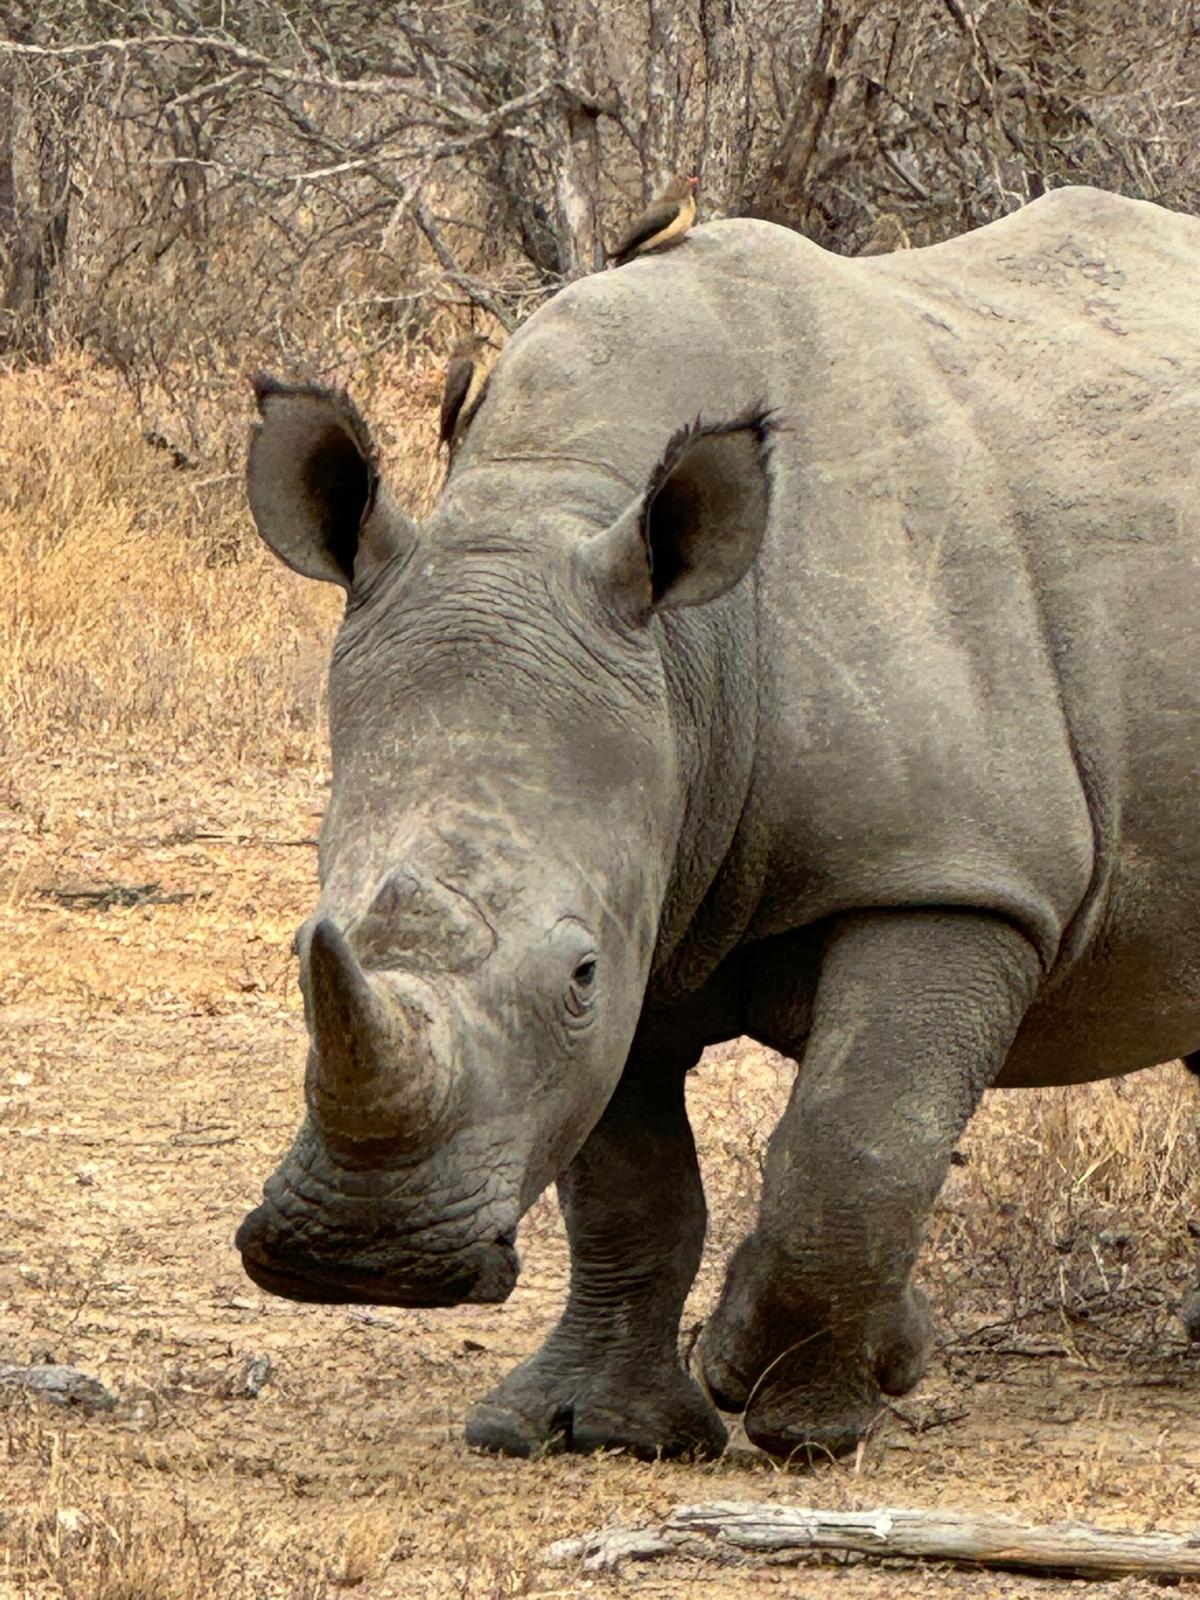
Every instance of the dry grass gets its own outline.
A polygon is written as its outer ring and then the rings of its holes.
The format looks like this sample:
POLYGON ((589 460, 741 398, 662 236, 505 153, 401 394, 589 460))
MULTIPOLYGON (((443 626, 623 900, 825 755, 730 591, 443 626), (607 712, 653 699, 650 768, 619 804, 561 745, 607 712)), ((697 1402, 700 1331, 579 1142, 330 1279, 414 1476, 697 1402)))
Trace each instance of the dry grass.
MULTIPOLYGON (((801 1482, 742 1452, 705 1469, 611 1459, 497 1462, 468 1455, 459 1439, 467 1404, 543 1337, 563 1292, 566 1250, 553 1202, 541 1201, 523 1228, 524 1279, 509 1305, 412 1314, 295 1306, 260 1295, 240 1274, 231 1232, 292 1131, 299 1104, 302 1030, 287 940, 311 902, 325 760, 320 674, 337 597, 291 577, 253 547, 233 485, 197 486, 148 446, 102 373, 69 364, 0 378, 0 748, 0 1173, 0 1361, 63 1360, 101 1377, 120 1397, 114 1413, 59 1414, 20 1394, 0 1394, 0 1596, 36 1600, 326 1600, 343 1593, 478 1600, 600 1592, 731 1597, 777 1573, 671 1566, 609 1583, 543 1569, 536 1552, 553 1537, 609 1521, 649 1521, 680 1500, 801 1495, 823 1505, 959 1504, 1136 1526, 1193 1524, 1200 1499, 1197 1354, 1185 1347, 1174 1312, 1195 1271, 1186 1222, 1200 1213, 1196 1085, 1176 1066, 1111 1085, 992 1096, 968 1135, 933 1221, 921 1271, 935 1301, 939 1346, 929 1379, 886 1414, 864 1454, 801 1482), (162 898, 133 905, 61 902, 64 889, 154 883, 162 898), (246 1359, 267 1356, 274 1373, 257 1401, 238 1390, 246 1359)), ((753 1217, 762 1149, 791 1081, 789 1064, 743 1041, 712 1052, 690 1092, 712 1211, 708 1250, 686 1318, 699 1321, 716 1294, 727 1253, 753 1217)), ((418 499, 423 480, 407 454, 431 427, 416 381, 377 410, 393 419, 392 473, 418 499)), ((839 1580, 855 1596, 934 1593, 939 1578, 853 1569, 839 1580)), ((1006 1579, 961 1577, 966 1594, 1013 1593, 1006 1579)), ((828 1575, 788 1577, 789 1593, 823 1593, 828 1575)))
POLYGON ((373 1505, 348 1507, 326 1551, 314 1561, 307 1558, 305 1535, 264 1539, 260 1521, 231 1497, 218 1527, 206 1512, 205 1495, 193 1496, 186 1483, 139 1483, 136 1473, 120 1467, 103 1485, 80 1459, 67 1430, 55 1431, 33 1413, 9 1412, 9 1454, 35 1452, 45 1465, 45 1476, 31 1500, 23 1506, 7 1545, 0 1543, 0 1581, 19 1582, 22 1593, 61 1596, 63 1600, 202 1600, 261 1592, 288 1596, 288 1600, 326 1600, 337 1591, 358 1588, 377 1579, 407 1553, 389 1512, 373 1505))
MULTIPOLYGON (((78 358, 49 367, 0 372, 0 752, 11 755, 82 749, 149 751, 162 758, 217 756, 225 763, 283 768, 298 762, 318 766, 323 748, 323 679, 326 646, 339 601, 335 591, 292 575, 259 545, 246 510, 241 475, 212 477, 173 467, 169 453, 148 443, 126 392, 117 380, 78 358)), ((431 369, 395 381, 373 406, 390 479, 416 509, 429 502, 440 474, 433 445, 440 376, 431 369)), ((254 405, 245 385, 245 429, 249 429, 254 405)))

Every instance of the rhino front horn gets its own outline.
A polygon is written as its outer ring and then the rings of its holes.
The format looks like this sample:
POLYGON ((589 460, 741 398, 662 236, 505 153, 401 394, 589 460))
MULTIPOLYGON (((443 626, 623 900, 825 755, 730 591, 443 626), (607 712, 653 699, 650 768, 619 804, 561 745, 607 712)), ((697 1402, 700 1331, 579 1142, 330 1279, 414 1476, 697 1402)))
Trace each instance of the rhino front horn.
POLYGON ((325 918, 314 928, 307 957, 313 1040, 307 1075, 307 1096, 314 1118, 325 1133, 352 1143, 375 1142, 400 1143, 418 1150, 433 1146, 447 1133, 452 1086, 447 1053, 439 1047, 437 1019, 415 993, 401 992, 389 975, 367 975, 337 925, 325 918))

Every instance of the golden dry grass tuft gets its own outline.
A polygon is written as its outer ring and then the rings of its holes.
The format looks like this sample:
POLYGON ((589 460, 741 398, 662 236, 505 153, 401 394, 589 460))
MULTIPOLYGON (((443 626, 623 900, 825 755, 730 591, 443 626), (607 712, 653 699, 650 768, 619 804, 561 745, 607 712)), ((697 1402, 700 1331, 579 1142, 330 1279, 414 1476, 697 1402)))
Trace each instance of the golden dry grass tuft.
MULTIPOLYGON (((75 749, 138 750, 278 768, 319 761, 323 743, 323 683, 326 646, 340 600, 335 591, 292 575, 259 545, 246 508, 241 476, 177 469, 169 451, 148 442, 124 385, 80 357, 42 368, 0 371, 0 751, 12 756, 75 749)), ((397 493, 419 511, 430 501, 441 473, 433 447, 440 376, 431 369, 398 376, 374 397, 386 467, 397 493)), ((248 432, 254 407, 248 384, 244 386, 244 431, 248 432)))
POLYGON ((19 1575, 23 1593, 72 1600, 203 1600, 261 1592, 284 1594, 291 1600, 323 1600, 379 1579, 405 1551, 392 1514, 371 1504, 348 1507, 323 1554, 312 1560, 303 1529, 265 1535, 254 1514, 232 1500, 216 1524, 203 1493, 198 1496, 168 1474, 148 1483, 120 1463, 113 1463, 101 1483, 76 1449, 67 1429, 50 1429, 40 1417, 15 1410, 7 1416, 10 1457, 16 1448, 36 1451, 46 1468, 40 1485, 23 1507, 8 1540, 0 1523, 0 1584, 19 1575))
POLYGON ((7 1554, 23 1583, 36 1593, 38 1586, 67 1600, 157 1600, 168 1595, 181 1600, 206 1600, 215 1594, 231 1592, 245 1568, 236 1548, 247 1537, 245 1528, 235 1528, 233 1540, 217 1542, 192 1520, 185 1500, 165 1491, 143 1504, 110 1492, 97 1494, 94 1484, 52 1470, 37 1506, 27 1510, 7 1554))
MULTIPOLYGON (((1196 1274, 1188 1223, 1200 1218, 1197 1085, 1176 1065, 1110 1085, 992 1095, 968 1132, 930 1228, 920 1270, 936 1310, 937 1349, 929 1378, 886 1411, 861 1457, 800 1478, 740 1451, 707 1468, 609 1459, 512 1463, 470 1456, 460 1441, 467 1405, 543 1338, 562 1300, 567 1254, 553 1201, 539 1201, 522 1229, 523 1281, 508 1305, 410 1313, 292 1305, 260 1294, 241 1274, 231 1235, 292 1132, 300 1109, 304 1031, 287 942, 311 906, 325 775, 323 665, 339 597, 287 573, 255 545, 236 482, 207 483, 146 442, 118 386, 84 361, 0 376, 0 1364, 62 1360, 101 1378, 119 1397, 111 1414, 57 1413, 22 1392, 0 1392, 0 1597, 24 1600, 329 1600, 338 1595, 476 1600, 607 1592, 733 1598, 777 1571, 674 1565, 615 1581, 551 1571, 537 1557, 549 1540, 607 1522, 645 1523, 682 1500, 789 1497, 829 1506, 982 1505, 1043 1519, 1072 1514, 1113 1526, 1194 1526, 1200 1498, 1200 1351, 1186 1347, 1175 1312, 1196 1274), (245 1363, 270 1361, 270 1378, 255 1400, 244 1391, 245 1363)), ((684 1322, 692 1328, 712 1305, 729 1252, 753 1219, 763 1148, 791 1084, 791 1064, 742 1040, 711 1051, 689 1091, 712 1214, 704 1263, 684 1322)), ((414 507, 431 493, 436 372, 381 388, 371 406, 392 480, 414 507)), ((861 1598, 941 1593, 943 1577, 845 1569, 840 1588, 861 1598)), ((1006 1579, 957 1577, 964 1595, 1014 1593, 1006 1579)), ((789 1577, 790 1593, 824 1593, 829 1574, 789 1577)))

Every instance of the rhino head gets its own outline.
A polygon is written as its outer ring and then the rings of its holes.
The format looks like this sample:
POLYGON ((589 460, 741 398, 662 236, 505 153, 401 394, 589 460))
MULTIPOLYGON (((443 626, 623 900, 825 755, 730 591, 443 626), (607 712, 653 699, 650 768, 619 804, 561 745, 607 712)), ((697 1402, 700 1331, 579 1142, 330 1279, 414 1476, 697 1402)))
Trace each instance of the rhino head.
POLYGON ((343 395, 261 379, 249 470, 249 499, 261 535, 297 571, 342 586, 348 598, 329 673, 333 787, 320 841, 320 902, 296 937, 309 1040, 304 1123, 236 1238, 247 1272, 260 1286, 293 1299, 423 1306, 504 1299, 517 1280, 516 1228, 523 1211, 568 1164, 600 1116, 619 1078, 639 1019, 690 796, 677 697, 667 680, 662 610, 703 605, 728 591, 755 561, 769 504, 761 417, 677 433, 640 490, 617 484, 623 509, 608 519, 596 509, 615 489, 572 495, 559 477, 500 462, 458 469, 436 512, 418 529, 388 496, 362 419, 343 395))

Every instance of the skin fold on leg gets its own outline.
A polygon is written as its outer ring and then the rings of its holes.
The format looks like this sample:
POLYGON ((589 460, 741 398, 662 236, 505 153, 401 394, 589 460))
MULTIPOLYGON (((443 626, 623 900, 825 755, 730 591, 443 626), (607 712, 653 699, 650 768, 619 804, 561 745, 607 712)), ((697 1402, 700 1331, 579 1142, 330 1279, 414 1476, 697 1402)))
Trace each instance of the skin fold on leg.
POLYGON ((565 1312, 539 1352, 508 1375, 472 1412, 466 1429, 469 1444, 522 1456, 541 1450, 625 1448, 640 1456, 720 1453, 726 1438, 725 1425, 678 1360, 678 1326, 683 1303, 700 1262, 706 1219, 704 1197, 684 1100, 685 1065, 643 1070, 636 1050, 603 1117, 558 1186, 571 1248, 570 1288, 565 1312))
MULTIPOLYGON (((774 1455, 795 1459, 845 1453, 865 1435, 886 1393, 903 1393, 920 1378, 927 1354, 928 1320, 923 1298, 909 1283, 924 1225, 964 1126, 1001 1067, 1039 980, 1039 964, 1031 946, 1016 928, 992 916, 963 911, 893 911, 850 917, 833 926, 823 953, 810 1030, 791 1050, 802 1063, 791 1100, 769 1144, 758 1225, 733 1256, 719 1306, 705 1330, 698 1355, 706 1383, 722 1410, 744 1411, 747 1436, 774 1455)), ((783 990, 776 999, 780 1018, 796 1008, 783 990)))

